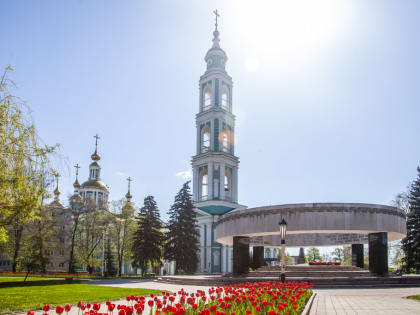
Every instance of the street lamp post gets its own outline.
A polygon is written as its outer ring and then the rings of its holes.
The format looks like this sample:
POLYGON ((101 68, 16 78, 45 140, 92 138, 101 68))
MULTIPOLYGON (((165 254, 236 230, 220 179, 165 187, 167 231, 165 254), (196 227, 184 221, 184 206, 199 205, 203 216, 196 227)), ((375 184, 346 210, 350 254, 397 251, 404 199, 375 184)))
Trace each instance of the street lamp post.
POLYGON ((280 236, 281 240, 281 251, 282 255, 281 260, 281 275, 280 279, 284 284, 286 276, 285 275, 285 241, 287 225, 287 222, 286 222, 283 217, 282 219, 279 223, 280 236))

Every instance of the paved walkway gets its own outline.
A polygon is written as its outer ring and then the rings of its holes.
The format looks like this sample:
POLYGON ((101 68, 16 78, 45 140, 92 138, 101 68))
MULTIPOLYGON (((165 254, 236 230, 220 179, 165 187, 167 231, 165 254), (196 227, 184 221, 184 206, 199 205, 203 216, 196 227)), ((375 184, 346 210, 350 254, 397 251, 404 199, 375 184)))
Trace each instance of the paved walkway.
POLYGON ((420 294, 420 288, 391 288, 379 289, 336 289, 314 290, 317 294, 314 300, 311 310, 310 315, 351 314, 351 315, 362 314, 399 314, 403 315, 420 314, 420 302, 404 298, 410 295, 420 294))
MULTIPOLYGON (((390 288, 382 289, 315 289, 316 296, 311 309, 310 315, 351 314, 362 314, 366 315, 375 314, 399 314, 403 315, 420 314, 420 302, 403 298, 410 295, 420 294, 420 288, 390 288)), ((198 289, 207 291, 209 287, 160 283, 152 280, 123 279, 119 280, 99 280, 89 281, 88 284, 129 288, 144 288, 160 290, 167 290, 173 292, 177 292, 182 288, 189 293, 198 289)), ((77 315, 77 308, 74 307, 68 315, 77 315)), ((118 304, 126 304, 126 300, 122 300, 112 302, 118 304)), ((105 310, 106 306, 102 304, 101 311, 105 310)), ((39 311, 35 315, 40 315, 43 313, 39 311)), ((147 307, 144 314, 148 313, 147 307)))

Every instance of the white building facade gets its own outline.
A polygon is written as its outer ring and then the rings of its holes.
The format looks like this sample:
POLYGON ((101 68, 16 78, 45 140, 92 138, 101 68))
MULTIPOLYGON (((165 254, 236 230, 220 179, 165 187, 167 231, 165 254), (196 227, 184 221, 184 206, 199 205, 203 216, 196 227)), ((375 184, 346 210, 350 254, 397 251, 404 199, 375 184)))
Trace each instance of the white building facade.
POLYGON ((192 157, 193 179, 193 197, 200 233, 200 246, 198 272, 203 273, 227 273, 232 271, 232 247, 216 243, 215 226, 220 215, 241 207, 238 203, 238 169, 239 159, 234 155, 235 117, 232 112, 232 79, 225 70, 227 59, 226 53, 220 48, 219 34, 216 21, 212 48, 207 53, 205 57, 207 68, 204 74, 199 79, 199 111, 196 117, 197 138, 196 147, 196 155, 192 157))

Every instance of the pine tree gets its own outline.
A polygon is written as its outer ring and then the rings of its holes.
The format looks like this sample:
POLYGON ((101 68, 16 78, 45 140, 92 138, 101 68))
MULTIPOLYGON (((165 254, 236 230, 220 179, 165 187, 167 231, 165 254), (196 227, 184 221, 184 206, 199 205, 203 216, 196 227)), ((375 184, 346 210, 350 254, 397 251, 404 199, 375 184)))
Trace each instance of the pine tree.
POLYGON ((144 205, 141 209, 137 218, 138 220, 137 229, 134 235, 134 238, 132 246, 132 258, 135 265, 141 268, 143 277, 146 273, 146 269, 149 264, 159 263, 161 259, 162 255, 163 239, 162 224, 156 202, 153 196, 147 196, 144 200, 144 205))
POLYGON ((105 262, 106 266, 105 271, 105 276, 109 277, 110 276, 114 276, 117 274, 117 270, 114 261, 114 256, 112 250, 110 237, 107 238, 107 243, 105 253, 105 262))
POLYGON ((409 197, 409 212, 407 216, 407 236, 403 239, 402 243, 402 247, 404 252, 404 256, 403 261, 406 272, 409 272, 414 269, 418 274, 420 271, 420 167, 417 168, 418 174, 417 179, 413 182, 410 188, 409 197))
POLYGON ((176 261, 177 270, 183 270, 188 273, 192 273, 196 270, 198 262, 198 247, 199 235, 196 217, 193 208, 192 198, 188 181, 183 186, 175 198, 175 201, 169 212, 170 219, 167 227, 168 231, 166 236, 165 249, 165 259, 176 261))

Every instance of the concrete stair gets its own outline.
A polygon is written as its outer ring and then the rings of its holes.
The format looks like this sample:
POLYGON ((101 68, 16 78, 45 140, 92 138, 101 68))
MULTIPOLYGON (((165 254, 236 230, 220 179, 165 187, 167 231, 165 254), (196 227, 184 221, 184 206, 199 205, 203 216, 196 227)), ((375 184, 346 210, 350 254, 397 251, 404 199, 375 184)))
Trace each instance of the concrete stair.
MULTIPOLYGON (((420 287, 420 276, 400 276, 398 277, 316 277, 286 277, 286 281, 305 281, 314 284, 314 287, 319 289, 324 288, 367 288, 390 287, 420 287)), ((209 286, 222 286, 248 282, 274 281, 278 281, 279 277, 237 277, 215 276, 166 276, 164 277, 160 277, 156 280, 159 282, 182 285, 209 286)))
MULTIPOLYGON (((308 265, 293 265, 291 266, 287 266, 285 271, 286 277, 307 278, 343 278, 366 277, 372 277, 375 276, 368 271, 354 266, 323 265, 316 265, 312 266, 308 265)), ((281 267, 277 266, 269 267, 265 266, 257 269, 258 270, 253 271, 248 274, 249 277, 280 277, 281 271, 281 267)))

